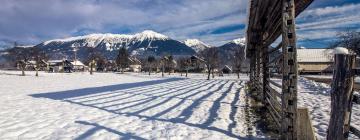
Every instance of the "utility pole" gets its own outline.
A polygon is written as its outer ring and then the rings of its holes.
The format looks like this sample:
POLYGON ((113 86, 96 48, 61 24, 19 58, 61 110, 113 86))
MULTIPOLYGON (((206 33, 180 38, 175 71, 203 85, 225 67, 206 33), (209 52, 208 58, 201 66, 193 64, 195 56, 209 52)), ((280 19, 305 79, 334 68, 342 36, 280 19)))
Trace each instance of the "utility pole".
POLYGON ((74 54, 74 63, 76 66, 77 58, 77 53, 79 44, 78 46, 77 42, 74 46, 74 44, 72 45, 74 54))

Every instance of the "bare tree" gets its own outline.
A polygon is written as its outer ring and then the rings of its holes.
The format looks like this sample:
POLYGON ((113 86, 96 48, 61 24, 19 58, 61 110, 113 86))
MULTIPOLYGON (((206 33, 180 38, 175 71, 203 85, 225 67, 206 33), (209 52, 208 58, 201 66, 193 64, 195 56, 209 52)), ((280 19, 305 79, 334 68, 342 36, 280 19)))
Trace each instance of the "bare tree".
POLYGON ((191 65, 191 60, 187 58, 179 58, 178 61, 178 67, 182 77, 182 74, 185 70, 186 74, 185 77, 189 76, 188 75, 189 66, 191 65))
POLYGON ((152 71, 153 66, 156 62, 156 58, 153 56, 149 56, 147 59, 147 63, 148 67, 149 75, 151 74, 151 69, 152 71))
POLYGON ((208 75, 207 81, 208 80, 210 80, 210 76, 212 72, 213 77, 214 79, 214 71, 217 66, 218 66, 219 60, 219 53, 217 48, 213 47, 212 48, 208 48, 204 50, 201 52, 200 53, 201 55, 204 59, 204 63, 205 63, 208 75))
POLYGON ((174 64, 174 59, 172 55, 168 55, 164 57, 165 62, 163 63, 165 64, 168 71, 168 75, 170 75, 172 70, 173 70, 176 64, 175 65, 176 61, 174 64))
POLYGON ((337 36, 338 36, 338 41, 337 41, 330 47, 342 47, 347 48, 351 50, 357 54, 359 57, 360 53, 360 32, 358 31, 351 31, 350 30, 343 32, 339 32, 337 36))
POLYGON ((245 54, 244 49, 243 47, 236 47, 235 49, 232 57, 233 57, 232 61, 233 60, 232 64, 233 62, 233 68, 234 72, 236 72, 238 79, 240 78, 240 74, 242 65, 245 58, 245 54))
POLYGON ((168 56, 167 66, 168 68, 168 74, 169 76, 174 68, 176 61, 174 64, 174 59, 172 55, 168 56))
POLYGON ((128 51, 125 47, 121 47, 119 50, 118 56, 117 57, 116 62, 120 68, 121 69, 121 73, 124 73, 124 69, 129 66, 129 56, 128 51))
POLYGON ((9 53, 11 58, 16 62, 17 66, 21 69, 22 73, 22 74, 20 75, 25 76, 25 71, 26 65, 31 58, 30 52, 28 48, 25 48, 17 47, 17 43, 15 41, 15 47, 11 49, 10 49, 9 53))
POLYGON ((35 76, 38 76, 38 71, 39 71, 42 66, 43 68, 42 62, 43 62, 48 59, 48 58, 45 52, 40 50, 40 49, 36 47, 31 47, 29 51, 30 51, 30 55, 32 59, 33 60, 35 61, 35 65, 34 68, 36 72, 35 76))
POLYGON ((160 59, 160 63, 162 75, 163 78, 164 76, 165 66, 167 62, 168 61, 166 56, 165 56, 160 59))
POLYGON ((93 74, 93 70, 95 67, 97 63, 97 61, 104 59, 105 59, 101 53, 101 52, 96 49, 97 48, 91 47, 86 48, 88 49, 88 54, 89 54, 87 59, 85 63, 89 65, 87 66, 90 66, 90 72, 91 76, 93 74))

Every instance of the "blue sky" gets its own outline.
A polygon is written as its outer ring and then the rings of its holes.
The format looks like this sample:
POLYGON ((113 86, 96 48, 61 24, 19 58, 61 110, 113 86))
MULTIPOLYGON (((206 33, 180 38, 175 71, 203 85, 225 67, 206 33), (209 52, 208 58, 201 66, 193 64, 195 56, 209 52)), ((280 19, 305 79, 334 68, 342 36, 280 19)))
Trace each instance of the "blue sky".
MULTIPOLYGON (((243 37, 246 25, 248 0, 2 0, 0 7, 0 46, 4 46, 16 41, 22 44, 37 44, 50 39, 62 38, 93 33, 108 33, 131 34, 150 29, 166 35, 181 41, 190 38, 195 38, 212 45, 221 45, 233 39, 243 37)), ((303 13, 297 18, 298 46, 312 48, 325 47, 333 41, 338 31, 353 30, 359 30, 360 24, 360 0, 314 0, 314 3, 303 13)))

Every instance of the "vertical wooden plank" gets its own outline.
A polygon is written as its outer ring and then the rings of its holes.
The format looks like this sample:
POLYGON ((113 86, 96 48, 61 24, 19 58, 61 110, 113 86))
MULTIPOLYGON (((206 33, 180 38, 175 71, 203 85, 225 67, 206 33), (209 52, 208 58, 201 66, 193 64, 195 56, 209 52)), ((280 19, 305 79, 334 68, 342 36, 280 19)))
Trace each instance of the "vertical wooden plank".
POLYGON ((250 60, 250 85, 251 91, 252 93, 255 89, 255 76, 256 62, 256 58, 254 54, 256 52, 252 50, 249 52, 252 53, 250 60))
POLYGON ((316 139, 312 123, 311 124, 311 120, 308 109, 306 108, 298 108, 298 112, 297 117, 298 115, 297 124, 297 129, 298 127, 297 135, 297 139, 302 140, 316 140, 316 139))
POLYGON ((260 84, 260 52, 259 54, 260 50, 258 45, 254 46, 256 47, 256 53, 255 51, 256 55, 256 81, 255 79, 256 83, 256 87, 257 91, 256 89, 256 94, 257 98, 258 98, 261 91, 259 91, 261 85, 260 84))
POLYGON ((282 86, 282 116, 281 135, 281 139, 292 140, 297 139, 296 120, 297 122, 297 81, 298 73, 297 68, 296 45, 295 21, 295 5, 294 0, 282 0, 282 40, 283 44, 282 48, 283 56, 283 68, 282 75, 283 73, 282 86))
POLYGON ((262 63, 263 61, 262 65, 263 63, 263 80, 262 78, 263 84, 263 102, 267 101, 266 100, 266 89, 269 84, 268 80, 269 81, 270 74, 269 76, 269 69, 268 65, 269 59, 268 50, 268 46, 264 46, 262 50, 263 50, 262 63))
POLYGON ((330 92, 331 96, 331 116, 328 129, 327 139, 330 140, 335 139, 340 140, 344 140, 348 138, 350 129, 350 125, 352 105, 353 92, 354 82, 354 74, 352 70, 355 66, 355 55, 336 54, 335 57, 335 67, 334 71, 332 85, 331 83, 332 88, 330 92))

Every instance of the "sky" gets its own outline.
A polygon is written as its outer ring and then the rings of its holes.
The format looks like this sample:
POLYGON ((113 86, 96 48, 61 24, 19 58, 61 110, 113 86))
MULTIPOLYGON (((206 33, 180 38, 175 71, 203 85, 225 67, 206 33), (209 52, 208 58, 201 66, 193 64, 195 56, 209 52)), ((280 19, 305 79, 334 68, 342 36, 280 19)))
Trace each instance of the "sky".
MULTIPOLYGON (((144 30, 153 30, 180 41, 187 39, 198 39, 211 45, 217 46, 228 42, 234 39, 244 37, 246 28, 248 0, 1 0, 0 9, 0 49, 16 42, 26 45, 33 44, 38 44, 46 40, 98 33, 132 34, 140 32, 144 30)), ((349 30, 360 30, 360 0, 314 0, 311 6, 297 18, 297 28, 298 46, 302 46, 308 48, 321 48, 326 47, 334 41, 338 32, 349 30)))

